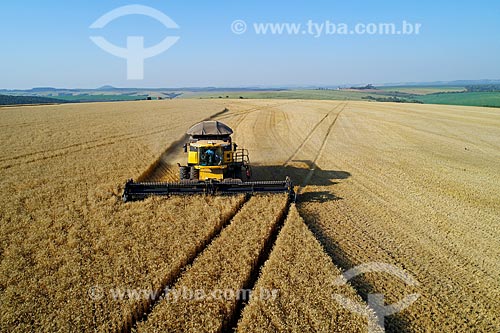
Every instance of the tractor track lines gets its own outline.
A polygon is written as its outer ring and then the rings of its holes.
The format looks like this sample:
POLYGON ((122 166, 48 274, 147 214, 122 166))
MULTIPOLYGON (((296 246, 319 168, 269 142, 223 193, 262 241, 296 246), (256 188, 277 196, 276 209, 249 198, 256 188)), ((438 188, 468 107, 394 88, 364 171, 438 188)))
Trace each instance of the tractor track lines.
POLYGON ((310 181, 317 167, 316 163, 322 155, 325 148, 326 144, 335 125, 339 117, 344 110, 348 103, 347 101, 346 103, 337 105, 331 110, 318 122, 315 125, 311 130, 306 137, 296 149, 292 155, 282 164, 284 168, 291 163, 297 156, 321 125, 337 110, 339 110, 330 124, 323 138, 320 146, 312 161, 309 172, 298 187, 296 193, 298 197, 303 189, 310 181))
POLYGON ((289 130, 286 112, 282 110, 279 110, 279 115, 278 112, 272 112, 269 116, 268 122, 269 121, 268 125, 271 130, 270 133, 273 137, 274 141, 273 140, 274 144, 278 143, 282 147, 287 147, 288 143, 279 132, 284 132, 282 131, 278 131, 279 124, 283 122, 284 122, 286 127, 288 131, 289 130))
POLYGON ((299 195, 302 188, 306 186, 309 182, 313 175, 317 167, 316 163, 319 159, 323 153, 324 150, 328 139, 332 131, 332 130, 336 123, 338 118, 345 108, 347 104, 347 103, 343 105, 341 110, 337 113, 334 119, 328 128, 319 150, 314 159, 312 165, 312 167, 303 182, 301 186, 298 190, 297 195, 299 195))
MULTIPOLYGON (((240 117, 233 126, 236 128, 248 115, 255 112, 260 111, 266 107, 259 105, 253 104, 253 107, 250 108, 242 111, 235 111, 229 110, 227 115, 222 116, 217 118, 219 119, 217 120, 224 119, 231 119, 235 117, 240 116, 240 117)), ((279 105, 277 104, 279 103, 275 104, 273 105, 279 105)))
POLYGON ((257 106, 256 107, 242 112, 238 112, 238 114, 242 114, 243 116, 238 120, 234 126, 235 133, 236 131, 237 133, 239 127, 247 117, 249 115, 255 112, 259 112, 273 109, 282 106, 287 105, 294 102, 285 102, 287 103, 279 102, 281 103, 276 103, 271 105, 257 106))
MULTIPOLYGON (((291 161, 295 159, 298 153, 302 150, 305 145, 310 139, 314 134, 322 123, 335 111, 341 107, 340 103, 339 105, 336 106, 326 114, 323 118, 318 121, 307 135, 306 137, 301 143, 295 150, 291 156, 283 163, 283 166, 287 166, 291 161)), ((339 113, 342 112, 343 108, 342 109, 339 113)), ((347 105, 347 103, 343 106, 347 105)), ((336 117, 335 120, 333 121, 336 121, 336 117)))
POLYGON ((312 136, 315 132, 316 130, 324 121, 329 115, 329 113, 328 113, 318 122, 315 125, 311 130, 306 137, 290 156, 283 164, 285 166, 289 164, 297 155, 302 149, 312 136))
POLYGON ((218 117, 218 119, 225 119, 233 117, 239 115, 245 115, 268 108, 269 109, 284 105, 290 104, 293 103, 297 103, 293 101, 291 102, 282 102, 276 103, 269 105, 263 105, 251 104, 254 106, 250 108, 245 110, 239 111, 233 111, 231 110, 227 113, 234 113, 232 114, 228 114, 221 117, 218 117))

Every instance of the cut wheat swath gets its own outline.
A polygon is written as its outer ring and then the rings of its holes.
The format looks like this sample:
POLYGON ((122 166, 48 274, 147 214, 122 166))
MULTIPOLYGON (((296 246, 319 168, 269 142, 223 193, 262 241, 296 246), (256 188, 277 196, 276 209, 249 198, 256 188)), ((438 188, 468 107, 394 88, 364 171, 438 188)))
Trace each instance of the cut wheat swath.
MULTIPOLYGON (((289 215, 280 233, 269 258, 264 267, 253 291, 254 296, 250 302, 244 309, 237 328, 237 332, 362 332, 366 332, 369 318, 371 323, 376 322, 374 314, 349 285, 337 286, 336 279, 342 272, 336 267, 300 217, 294 205, 291 206, 289 215), (349 299, 354 303, 359 304, 358 313, 354 313, 343 307, 333 296, 337 294, 349 299), (279 296, 275 299, 268 299, 259 295, 262 291, 266 292, 270 289, 279 289, 279 296)), ((381 332, 380 327, 374 326, 372 332, 381 332)))
POLYGON ((270 237, 276 231, 277 225, 285 211, 287 199, 287 195, 259 195, 251 198, 223 231, 195 261, 192 265, 172 288, 173 292, 155 307, 145 322, 139 323, 136 332, 220 332, 224 329, 228 330, 238 303, 238 295, 242 289, 247 288, 250 281, 270 237), (175 299, 173 293, 188 291, 175 299), (194 297, 200 293, 207 297, 194 297))

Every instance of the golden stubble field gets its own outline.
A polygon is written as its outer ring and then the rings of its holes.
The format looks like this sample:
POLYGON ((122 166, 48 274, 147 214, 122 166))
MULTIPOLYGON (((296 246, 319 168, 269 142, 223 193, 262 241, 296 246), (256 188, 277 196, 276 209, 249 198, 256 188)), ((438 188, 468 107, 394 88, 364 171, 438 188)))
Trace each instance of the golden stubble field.
MULTIPOLYGON (((375 294, 384 294, 385 304, 394 304, 413 292, 420 297, 405 309, 385 318, 385 331, 495 332, 500 330, 500 193, 500 110, 486 108, 334 101, 270 100, 174 100, 116 103, 0 108, 0 197, 0 331, 24 332, 215 331, 234 329, 240 332, 299 332, 312 331, 365 332, 377 313, 368 300, 375 294), (282 179, 289 174, 298 186, 299 200, 288 210, 283 196, 192 197, 157 198, 126 204, 120 202, 120 192, 126 178, 175 180, 175 161, 184 162, 178 141, 192 124, 210 118, 223 121, 233 128, 235 142, 249 150, 256 179, 282 179), (254 289, 254 297, 264 290, 277 290, 277 298, 178 300, 160 297, 164 288, 223 290, 254 289), (337 282, 340 274, 360 264, 384 263, 405 271, 419 283, 411 286, 389 272, 366 272, 339 286, 337 282), (357 304, 357 313, 340 304, 334 296, 339 294, 357 304)), ((370 331, 383 331, 383 326, 372 325, 370 331)))

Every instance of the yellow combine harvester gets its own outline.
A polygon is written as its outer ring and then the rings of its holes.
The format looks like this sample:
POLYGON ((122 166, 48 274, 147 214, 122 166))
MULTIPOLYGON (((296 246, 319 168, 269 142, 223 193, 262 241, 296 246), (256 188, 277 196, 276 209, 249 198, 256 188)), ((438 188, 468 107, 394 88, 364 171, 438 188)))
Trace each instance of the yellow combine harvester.
POLYGON ((123 196, 124 201, 138 200, 153 195, 189 194, 221 194, 244 193, 288 193, 291 197, 295 196, 292 183, 289 177, 282 181, 243 181, 251 178, 251 168, 247 149, 239 149, 232 139, 233 130, 226 125, 217 121, 205 121, 195 125, 188 130, 189 140, 184 146, 184 151, 187 155, 187 165, 179 165, 179 172, 180 178, 179 182, 170 183, 160 182, 147 182, 135 183, 132 179, 126 183, 123 196))
POLYGON ((247 178, 251 178, 251 171, 249 161, 248 151, 244 149, 238 149, 236 144, 232 142, 231 134, 234 132, 226 125, 217 121, 204 121, 193 126, 186 132, 190 137, 190 141, 183 146, 188 155, 188 166, 180 166, 180 179, 184 180, 188 179, 206 181, 210 179, 220 181, 227 179, 242 179, 242 170, 247 178))

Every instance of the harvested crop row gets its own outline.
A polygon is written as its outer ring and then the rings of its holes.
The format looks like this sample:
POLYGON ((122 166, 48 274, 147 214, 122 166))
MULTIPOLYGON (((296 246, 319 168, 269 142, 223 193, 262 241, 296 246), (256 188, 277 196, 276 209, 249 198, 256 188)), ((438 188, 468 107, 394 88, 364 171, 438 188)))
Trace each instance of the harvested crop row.
POLYGON ((219 332, 224 329, 230 324, 238 303, 238 296, 250 281, 260 260, 268 245, 268 241, 276 229, 286 209, 287 199, 285 195, 253 196, 233 219, 231 224, 210 244, 172 288, 170 293, 154 307, 153 311, 144 322, 138 323, 137 332, 176 332, 180 331, 199 332, 219 332))
MULTIPOLYGON (((251 301, 244 309, 237 328, 237 332, 366 332, 368 317, 375 319, 372 311, 365 305, 360 307, 361 314, 350 312, 332 297, 337 294, 363 305, 362 300, 349 285, 340 286, 336 285, 336 278, 341 274, 340 270, 336 267, 309 230, 298 213, 293 204, 288 217, 282 230, 254 288, 251 301), (279 295, 275 300, 267 299, 265 294, 261 295, 261 291, 267 292, 272 289, 279 289, 279 295)), ((381 329, 377 328, 374 332, 381 329)))

